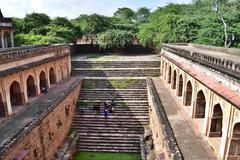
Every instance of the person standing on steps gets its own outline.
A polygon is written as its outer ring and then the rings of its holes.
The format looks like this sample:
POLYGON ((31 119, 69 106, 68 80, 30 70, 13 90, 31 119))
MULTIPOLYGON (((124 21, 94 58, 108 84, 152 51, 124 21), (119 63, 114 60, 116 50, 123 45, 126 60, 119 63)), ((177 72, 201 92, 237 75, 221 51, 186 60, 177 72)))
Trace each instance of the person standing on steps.
POLYGON ((104 117, 107 118, 108 114, 108 108, 106 107, 104 107, 104 117))
POLYGON ((112 113, 114 112, 114 108, 116 104, 115 99, 112 99, 110 105, 109 112, 112 113))
POLYGON ((93 106, 93 110, 97 110, 97 103, 95 102, 93 106))
POLYGON ((98 102, 97 101, 96 108, 97 113, 100 113, 100 103, 98 102))

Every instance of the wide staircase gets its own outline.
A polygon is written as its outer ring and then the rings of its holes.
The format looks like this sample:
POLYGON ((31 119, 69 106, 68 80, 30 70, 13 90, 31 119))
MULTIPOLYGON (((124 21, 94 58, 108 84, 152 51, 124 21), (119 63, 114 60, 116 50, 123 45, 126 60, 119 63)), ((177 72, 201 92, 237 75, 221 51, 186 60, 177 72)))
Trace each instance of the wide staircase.
POLYGON ((116 62, 108 61, 72 61, 73 70, 72 74, 84 77, 75 115, 72 128, 78 132, 80 136, 78 141, 77 148, 78 151, 93 151, 116 152, 140 152, 140 135, 142 135, 144 126, 149 124, 148 102, 147 97, 147 89, 145 77, 148 76, 159 76, 160 64, 156 61, 127 62, 121 61, 114 61, 116 62), (108 118, 104 118, 103 111, 103 102, 110 101, 115 98, 116 104, 114 108, 114 113, 109 114, 108 118), (93 108, 94 102, 100 102, 101 106, 101 112, 97 113, 93 108), (154 74, 147 69, 154 68, 154 74), (111 72, 106 72, 106 70, 111 70, 111 72), (134 68, 137 72, 133 72, 134 68), (117 72, 113 74, 113 70, 117 72), (140 71, 144 70, 144 74, 140 71), (126 70, 123 73, 122 70, 126 70))
POLYGON ((121 152, 140 152, 140 136, 143 132, 143 126, 149 124, 148 115, 148 111, 147 92, 146 87, 145 80, 132 80, 127 79, 123 80, 89 79, 84 79, 82 87, 80 94, 76 112, 73 124, 73 128, 81 135, 78 142, 78 151, 98 151, 121 152), (114 99, 116 100, 116 106, 114 109, 114 113, 110 113, 107 119, 104 118, 103 113, 103 101, 114 99), (94 102, 101 102, 101 112, 97 114, 93 107, 94 102))
POLYGON ((72 61, 72 75, 79 75, 83 77, 153 77, 160 76, 160 61, 72 61))

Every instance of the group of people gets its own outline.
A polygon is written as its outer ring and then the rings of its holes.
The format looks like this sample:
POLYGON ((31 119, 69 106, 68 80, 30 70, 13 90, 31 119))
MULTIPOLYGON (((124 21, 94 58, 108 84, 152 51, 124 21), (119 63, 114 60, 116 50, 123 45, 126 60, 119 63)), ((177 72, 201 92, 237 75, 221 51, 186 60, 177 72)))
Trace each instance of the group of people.
MULTIPOLYGON (((106 118, 108 117, 108 113, 113 113, 114 112, 114 108, 116 104, 115 100, 113 99, 114 100, 104 102, 103 107, 104 105, 104 110, 103 111, 105 119, 106 118)), ((95 102, 93 106, 93 109, 96 110, 97 113, 100 113, 101 107, 100 106, 100 102, 95 102)))

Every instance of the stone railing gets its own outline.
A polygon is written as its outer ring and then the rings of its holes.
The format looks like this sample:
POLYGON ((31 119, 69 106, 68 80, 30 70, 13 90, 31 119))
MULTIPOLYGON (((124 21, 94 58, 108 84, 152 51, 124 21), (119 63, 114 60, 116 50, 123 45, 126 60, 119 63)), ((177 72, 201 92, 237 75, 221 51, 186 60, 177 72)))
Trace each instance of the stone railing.
MULTIPOLYGON (((219 71, 227 75, 237 79, 240 79, 240 63, 234 62, 230 60, 217 58, 212 56, 207 55, 199 52, 191 52, 188 50, 176 47, 172 45, 164 44, 162 45, 162 49, 170 52, 188 59, 192 60, 192 61, 200 64, 211 68, 215 70, 219 71)), ((185 45, 187 45, 186 43, 185 45)))
POLYGON ((152 81, 152 79, 147 79, 148 96, 149 106, 150 107, 149 111, 150 123, 150 127, 152 131, 153 136, 152 134, 154 144, 155 156, 156 159, 176 159, 180 160, 183 159, 182 155, 179 148, 178 147, 175 137, 166 115, 155 87, 152 81))
POLYGON ((0 64, 2 63, 6 63, 23 59, 27 58, 41 55, 45 54, 54 53, 54 55, 61 55, 70 54, 70 52, 69 45, 65 44, 61 44, 63 45, 45 45, 31 46, 17 47, 2 49, 0 49, 0 64))

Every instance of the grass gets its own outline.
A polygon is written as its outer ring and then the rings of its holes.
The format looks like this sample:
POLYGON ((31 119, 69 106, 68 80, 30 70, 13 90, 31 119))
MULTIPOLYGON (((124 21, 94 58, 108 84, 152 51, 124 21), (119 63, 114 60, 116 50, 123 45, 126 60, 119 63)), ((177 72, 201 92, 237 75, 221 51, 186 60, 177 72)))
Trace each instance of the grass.
POLYGON ((143 82, 142 80, 127 78, 129 79, 124 79, 120 80, 116 79, 109 80, 112 86, 117 89, 124 89, 128 88, 129 85, 132 84, 142 83, 143 82))
POLYGON ((77 153, 74 157, 73 160, 141 160, 141 158, 140 154, 134 153, 118 153, 102 152, 81 152, 77 153))
POLYGON ((90 54, 85 58, 90 59, 95 59, 96 61, 107 60, 118 60, 119 58, 119 56, 117 55, 110 55, 109 53, 109 55, 97 53, 92 53, 94 54, 90 54))

